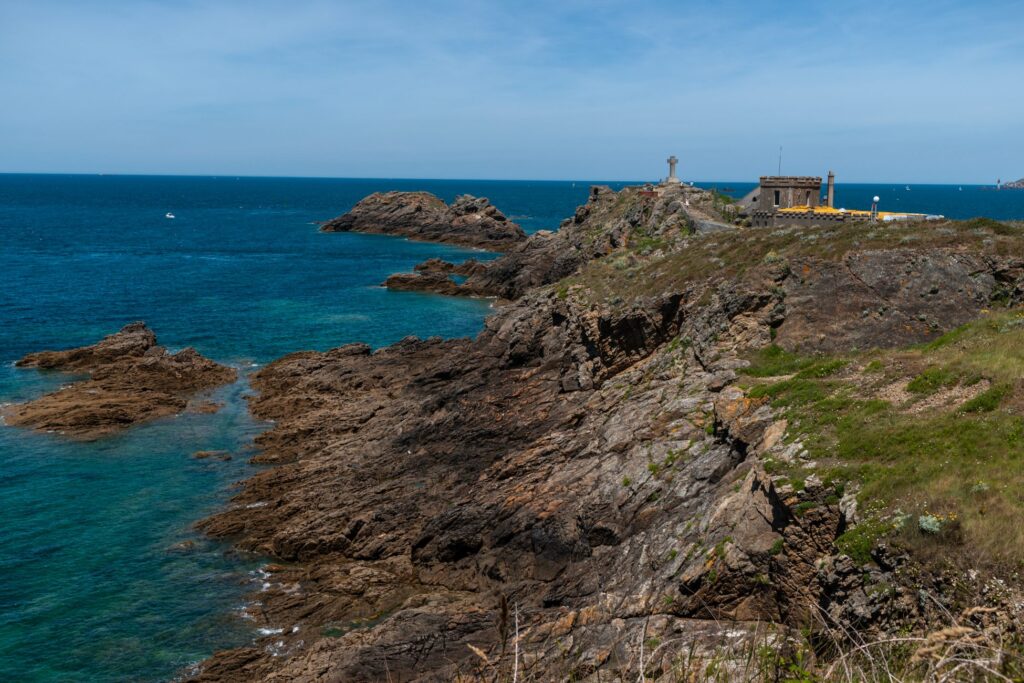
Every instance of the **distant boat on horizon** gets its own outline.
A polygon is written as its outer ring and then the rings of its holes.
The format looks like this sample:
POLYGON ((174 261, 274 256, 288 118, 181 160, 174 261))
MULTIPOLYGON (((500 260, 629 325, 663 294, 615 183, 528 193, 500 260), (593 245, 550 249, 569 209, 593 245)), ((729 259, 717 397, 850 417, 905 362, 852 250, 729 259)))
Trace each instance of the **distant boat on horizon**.
POLYGON ((908 185, 906 185, 905 188, 906 191, 910 191, 911 189, 912 188, 908 185))
POLYGON ((175 217, 174 213, 168 212, 165 214, 165 218, 170 219, 174 219, 175 217))

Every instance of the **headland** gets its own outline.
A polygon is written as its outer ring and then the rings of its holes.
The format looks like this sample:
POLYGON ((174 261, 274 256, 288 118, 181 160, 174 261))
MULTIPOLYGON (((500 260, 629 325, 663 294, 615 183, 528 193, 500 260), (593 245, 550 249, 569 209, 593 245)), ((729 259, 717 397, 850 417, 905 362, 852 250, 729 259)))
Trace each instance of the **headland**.
MULTIPOLYGON (((275 465, 248 480, 230 508, 202 522, 203 531, 270 558, 267 584, 251 611, 268 633, 251 646, 217 653, 191 674, 195 681, 444 680, 693 680, 714 668, 729 680, 768 680, 798 666, 825 681, 837 669, 866 671, 877 662, 940 678, 962 663, 967 642, 983 650, 966 664, 973 671, 1017 665, 1020 590, 1001 569, 1018 558, 1020 506, 1001 492, 1019 449, 1021 311, 1024 294, 1024 226, 990 221, 906 221, 738 228, 736 210, 712 192, 670 182, 614 192, 601 187, 556 231, 513 240, 508 252, 490 264, 427 263, 388 285, 502 299, 477 339, 409 339, 376 351, 359 344, 286 356, 254 374, 252 413, 275 424, 258 439, 260 462, 275 465)), ((415 233, 415 220, 396 207, 402 229, 366 222, 368 232, 415 233)), ((428 206, 427 198, 391 195, 388 207, 428 206)), ((432 238, 444 239, 443 225, 430 218, 432 238)))

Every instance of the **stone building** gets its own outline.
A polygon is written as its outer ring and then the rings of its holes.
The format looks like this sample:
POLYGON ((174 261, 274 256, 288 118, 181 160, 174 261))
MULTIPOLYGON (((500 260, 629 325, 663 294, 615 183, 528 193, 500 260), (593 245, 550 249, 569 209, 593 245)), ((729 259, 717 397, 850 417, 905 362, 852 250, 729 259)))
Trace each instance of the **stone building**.
POLYGON ((749 218, 751 227, 802 226, 824 226, 853 221, 884 220, 916 220, 926 218, 925 214, 893 213, 839 209, 834 207, 835 191, 835 174, 830 170, 828 174, 827 196, 821 197, 821 178, 814 176, 762 176, 758 187, 739 202, 744 215, 749 218))
POLYGON ((881 212, 874 205, 871 211, 839 209, 835 208, 834 173, 829 170, 827 193, 823 205, 821 195, 821 178, 808 176, 762 176, 758 187, 739 202, 744 215, 749 218, 751 227, 812 226, 826 226, 857 221, 895 221, 936 219, 942 216, 899 212, 881 212))
POLYGON ((791 208, 797 206, 815 207, 819 205, 821 192, 822 178, 814 176, 762 176, 758 188, 754 191, 752 199, 752 207, 759 211, 768 211, 791 208))

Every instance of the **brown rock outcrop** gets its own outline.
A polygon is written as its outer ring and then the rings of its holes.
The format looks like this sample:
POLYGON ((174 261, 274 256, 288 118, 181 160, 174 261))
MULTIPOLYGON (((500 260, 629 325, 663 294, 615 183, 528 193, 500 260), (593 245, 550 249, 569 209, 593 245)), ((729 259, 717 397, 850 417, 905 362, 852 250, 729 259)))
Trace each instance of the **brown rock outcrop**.
POLYGON ((89 376, 33 401, 6 407, 3 417, 8 424, 59 433, 86 440, 96 439, 138 423, 181 412, 187 408, 190 397, 203 390, 234 381, 237 375, 235 370, 206 359, 190 347, 173 354, 157 344, 156 335, 142 323, 133 323, 93 345, 64 351, 46 351, 27 355, 16 364, 20 367, 57 370, 89 376))
POLYGON ((359 202, 348 213, 324 223, 321 229, 326 232, 360 232, 399 235, 418 240, 437 242, 497 251, 505 250, 526 239, 526 235, 518 225, 510 221, 486 199, 464 195, 457 197, 451 205, 446 205, 443 200, 427 192, 383 192, 370 195, 359 202))
POLYGON ((416 265, 413 273, 400 273, 389 276, 383 286, 396 291, 421 291, 453 296, 487 296, 486 292, 478 291, 472 288, 463 286, 452 278, 452 275, 466 277, 483 273, 488 268, 487 264, 472 259, 457 264, 434 258, 416 265))
POLYGON ((364 345, 288 355, 255 374, 252 411, 275 426, 259 437, 260 461, 278 465, 251 478, 230 508, 201 523, 204 531, 293 564, 269 568, 255 617, 274 631, 251 646, 216 654, 193 677, 203 681, 270 681, 510 679, 514 665, 524 680, 637 680, 641 669, 649 679, 687 680, 681 658, 740 659, 762 623, 802 626, 818 610, 866 628, 896 613, 907 619, 923 608, 893 570, 900 559, 870 570, 870 581, 894 586, 885 596, 864 591, 867 570, 836 554, 833 543, 852 521, 835 488, 808 480, 804 491, 781 491, 762 465, 763 454, 790 447, 780 439, 786 427, 764 400, 752 400, 733 384, 743 351, 777 340, 793 348, 847 348, 923 341, 983 308, 996 292, 1020 292, 1021 260, 1016 256, 966 257, 955 243, 942 249, 853 249, 841 258, 755 259, 737 274, 673 279, 664 260, 651 271, 669 285, 644 294, 647 282, 627 281, 629 299, 618 303, 539 288, 606 254, 642 240, 657 252, 672 237, 693 233, 683 188, 660 194, 632 189, 617 194, 600 189, 557 235, 537 235, 477 275, 492 293, 514 301, 491 317, 476 340, 408 339, 376 352, 364 345), (884 284, 874 271, 915 266, 920 269, 906 283, 884 284), (862 314, 881 297, 890 303, 884 315, 862 314), (939 282, 959 297, 928 295, 939 282))
POLYGON ((406 273, 395 274, 388 277, 384 284, 386 288, 397 291, 415 291, 428 292, 452 296, 465 295, 470 294, 462 288, 444 272, 428 271, 429 272, 406 273))
POLYGON ((488 264, 474 259, 469 259, 460 263, 453 263, 436 258, 432 258, 418 264, 413 268, 417 272, 441 272, 461 276, 469 276, 478 274, 487 270, 488 264))
POLYGON ((647 239, 654 245, 694 232, 706 215, 696 210, 696 205, 705 203, 706 191, 682 186, 665 188, 659 193, 637 188, 627 188, 617 193, 604 186, 594 186, 586 204, 578 208, 573 217, 564 220, 557 232, 541 231, 518 243, 499 258, 482 264, 471 260, 459 266, 428 261, 416 267, 425 273, 450 272, 469 276, 464 283, 446 284, 433 275, 421 280, 401 275, 387 283, 388 287, 425 290, 454 295, 485 296, 514 300, 533 288, 555 282, 573 273, 584 263, 603 256, 634 241, 647 239))

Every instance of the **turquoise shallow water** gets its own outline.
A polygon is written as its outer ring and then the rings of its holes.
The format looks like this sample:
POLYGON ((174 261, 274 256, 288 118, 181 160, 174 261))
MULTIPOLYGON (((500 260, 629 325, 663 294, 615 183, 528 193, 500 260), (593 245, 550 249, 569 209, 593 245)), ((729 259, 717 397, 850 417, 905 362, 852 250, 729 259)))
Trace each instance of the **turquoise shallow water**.
MULTIPOLYGON (((203 354, 242 369, 243 380, 216 393, 227 406, 215 415, 187 415, 156 422, 89 445, 0 426, 0 504, 5 512, 0 544, 0 681, 111 681, 164 680, 218 648, 243 644, 253 639, 253 626, 237 615, 254 583, 259 558, 243 557, 190 531, 193 523, 227 502, 234 484, 255 471, 246 461, 250 440, 263 428, 245 412, 246 372, 292 350, 329 348, 358 340, 380 347, 408 335, 476 335, 489 308, 489 302, 387 291, 377 286, 389 275, 432 256, 455 259, 493 255, 381 236, 319 233, 313 222, 333 217, 375 190, 430 190, 448 200, 463 192, 486 196, 530 231, 554 227, 586 199, 588 183, 0 175, 0 402, 24 400, 61 384, 68 377, 14 369, 12 361, 31 351, 88 344, 133 320, 146 320, 168 347, 194 346, 203 354), (194 460, 193 451, 225 448, 236 455, 230 462, 194 460), (197 542, 194 552, 168 550, 187 539, 197 542)), ((1000 218, 1024 218, 1024 191, 996 193, 979 188, 839 185, 839 200, 859 209, 858 197, 884 192, 882 205, 963 217, 985 214, 1000 218)), ((732 193, 739 195, 749 186, 736 184, 732 193)))

